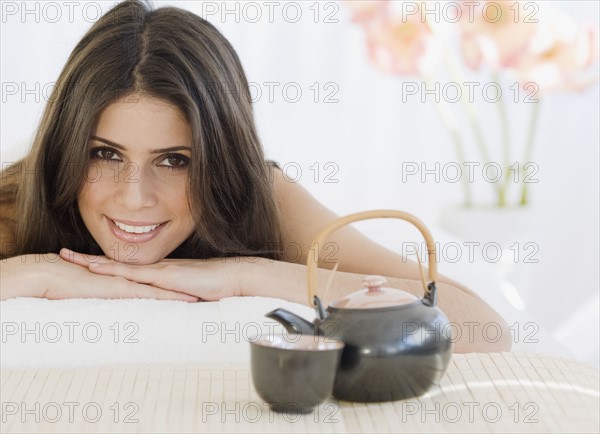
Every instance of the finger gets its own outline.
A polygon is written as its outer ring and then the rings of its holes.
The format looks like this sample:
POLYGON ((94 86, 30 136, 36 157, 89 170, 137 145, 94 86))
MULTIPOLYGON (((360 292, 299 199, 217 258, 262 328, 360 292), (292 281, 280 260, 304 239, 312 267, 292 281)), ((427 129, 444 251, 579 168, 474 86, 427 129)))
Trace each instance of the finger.
POLYGON ((112 262, 108 263, 89 263, 89 270, 94 273, 106 275, 119 276, 126 278, 127 280, 134 281, 138 283, 149 284, 157 284, 157 277, 160 275, 161 271, 156 269, 151 266, 144 266, 132 265, 116 262, 112 262))
POLYGON ((106 298, 140 298, 147 299, 170 300, 189 302, 198 302, 199 298, 189 294, 180 292, 167 290, 149 285, 127 281, 123 278, 123 283, 116 285, 108 285, 107 287, 106 298))
POLYGON ((163 291, 173 292, 190 295, 195 298, 194 302, 200 299, 195 295, 191 295, 177 288, 175 282, 178 280, 172 274, 174 271, 163 265, 132 265, 114 261, 109 263, 98 263, 90 264, 89 269, 91 272, 108 276, 119 277, 136 284, 141 284, 142 287, 149 287, 158 288, 163 291))
POLYGON ((135 298, 146 298, 164 300, 175 300, 187 302, 198 302, 199 298, 186 293, 161 289, 148 285, 132 282, 130 285, 130 291, 135 294, 135 298))
MULTIPOLYGON (((190 295, 176 286, 177 278, 173 275, 174 271, 167 266, 158 264, 141 266, 122 263, 114 261, 109 263, 94 263, 89 265, 89 270, 94 273, 122 278, 132 282, 146 286, 150 286, 171 292, 177 292, 190 295)), ((198 302, 197 295, 191 295, 195 297, 198 302)))
POLYGON ((104 256, 94 255, 89 255, 76 252, 66 248, 62 248, 60 251, 60 256, 65 260, 72 263, 86 267, 87 267, 92 263, 109 263, 113 261, 104 256))

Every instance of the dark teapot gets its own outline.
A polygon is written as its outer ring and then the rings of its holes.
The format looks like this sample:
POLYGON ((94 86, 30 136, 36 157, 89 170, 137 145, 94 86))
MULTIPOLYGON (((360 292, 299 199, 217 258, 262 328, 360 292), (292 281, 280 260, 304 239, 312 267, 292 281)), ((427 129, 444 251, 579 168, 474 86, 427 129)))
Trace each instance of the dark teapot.
POLYGON ((448 331, 449 320, 436 305, 436 281, 437 276, 435 244, 427 227, 413 215, 398 210, 375 210, 352 214, 335 220, 319 232, 312 245, 307 261, 309 301, 316 308, 317 318, 311 323, 285 309, 277 309, 265 315, 279 322, 291 333, 312 334, 343 341, 345 345, 335 378, 333 395, 336 399, 355 402, 382 402, 400 400, 422 395, 433 385, 438 383, 446 370, 452 355, 452 339, 448 331), (426 287, 423 274, 424 297, 420 299, 405 291, 384 287, 386 280, 380 276, 367 276, 363 282, 364 289, 356 291, 324 308, 315 292, 317 281, 316 267, 319 248, 327 235, 347 224, 366 219, 391 217, 409 221, 418 228, 426 240, 428 251, 430 283, 426 287))

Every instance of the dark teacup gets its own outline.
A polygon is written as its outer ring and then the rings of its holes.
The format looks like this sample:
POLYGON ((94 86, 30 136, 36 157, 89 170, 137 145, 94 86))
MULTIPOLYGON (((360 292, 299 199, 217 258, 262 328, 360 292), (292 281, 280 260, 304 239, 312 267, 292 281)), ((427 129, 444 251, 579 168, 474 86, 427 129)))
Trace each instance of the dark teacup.
POLYGON ((314 407, 322 402, 331 395, 337 370, 344 345, 343 342, 321 336, 307 335, 295 335, 291 334, 286 336, 265 336, 251 340, 251 367, 253 383, 257 392, 262 399, 269 404, 273 411, 292 413, 310 413, 314 407))

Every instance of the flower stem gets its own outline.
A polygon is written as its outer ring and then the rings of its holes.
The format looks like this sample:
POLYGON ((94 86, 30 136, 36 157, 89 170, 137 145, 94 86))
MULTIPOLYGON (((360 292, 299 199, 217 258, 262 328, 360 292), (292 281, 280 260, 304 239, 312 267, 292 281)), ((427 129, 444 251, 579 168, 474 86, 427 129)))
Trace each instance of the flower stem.
MULTIPOLYGON (((465 154, 461 137, 458 128, 457 120, 447 108, 448 107, 443 106, 438 102, 434 102, 434 106, 443 123, 446 127, 454 144, 456 153, 459 160, 460 165, 464 167, 465 158, 465 154)), ((463 188, 465 200, 464 207, 470 207, 473 205, 471 192, 468 177, 460 176, 463 180, 463 188)), ((427 77, 423 75, 423 76, 427 84, 432 83, 427 77)))
MULTIPOLYGON (((486 164, 492 161, 491 155, 488 151, 488 147, 480 126, 480 122, 471 102, 466 101, 461 96, 460 101, 465 110, 470 127, 474 135, 475 140, 485 164, 486 164)), ((445 50, 444 59, 450 75, 454 82, 459 85, 464 95, 465 89, 463 83, 465 82, 464 77, 455 57, 450 55, 451 49, 445 50)), ((499 201, 502 202, 503 192, 500 186, 496 186, 499 201)))
MULTIPOLYGON (((524 165, 531 161, 534 140, 537 127, 537 123, 539 118, 540 104, 539 101, 534 104, 532 109, 526 145, 525 152, 523 160, 523 165, 524 165)), ((527 182, 523 181, 519 205, 523 206, 527 205, 528 201, 528 195, 527 182)), ((521 171, 520 167, 518 171, 521 171)))
MULTIPOLYGON (((498 103, 498 110, 500 118, 502 137, 502 143, 504 166, 504 172, 501 177, 501 184, 498 191, 498 206, 502 207, 506 205, 506 197, 510 179, 510 142, 507 113, 505 105, 501 97, 498 103)), ((494 72, 493 75, 493 80, 499 84, 499 79, 498 74, 494 72)))

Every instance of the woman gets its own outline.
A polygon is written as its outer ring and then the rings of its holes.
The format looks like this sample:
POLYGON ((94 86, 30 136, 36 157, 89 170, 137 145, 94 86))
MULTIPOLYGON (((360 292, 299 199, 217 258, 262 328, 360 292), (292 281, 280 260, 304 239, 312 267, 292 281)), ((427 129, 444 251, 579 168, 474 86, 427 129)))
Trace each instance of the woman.
MULTIPOLYGON (((171 6, 152 10, 145 3, 136 0, 120 3, 96 22, 75 48, 59 78, 28 156, 3 172, 0 199, 2 209, 1 234, 2 253, 0 299, 27 296, 55 299, 91 297, 102 298, 149 298, 196 301, 243 295, 278 297, 301 303, 306 303, 306 263, 309 246, 318 230, 337 217, 298 184, 287 182, 276 165, 265 160, 255 127, 247 80, 238 57, 231 45, 211 24, 192 13, 171 6)), ((422 295, 417 265, 371 241, 349 226, 329 237, 339 269, 325 303, 359 287, 365 273, 388 276, 389 285, 422 295)), ((455 324, 495 322, 502 331, 502 339, 492 342, 480 333, 467 339, 467 334, 455 344, 455 351, 497 351, 510 349, 510 335, 503 319, 471 291, 442 276, 438 281, 440 307, 455 324)), ((320 254, 320 285, 324 285, 334 261, 320 254)))

